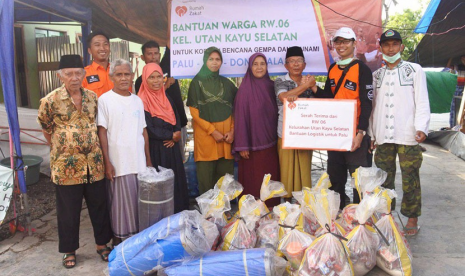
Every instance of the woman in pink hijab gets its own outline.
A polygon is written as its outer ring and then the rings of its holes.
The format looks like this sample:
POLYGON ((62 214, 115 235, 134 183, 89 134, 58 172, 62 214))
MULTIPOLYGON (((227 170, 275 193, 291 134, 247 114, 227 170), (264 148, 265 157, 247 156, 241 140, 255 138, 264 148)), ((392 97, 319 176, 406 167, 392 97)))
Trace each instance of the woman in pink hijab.
POLYGON ((163 166, 161 167, 172 169, 175 175, 174 200, 174 212, 177 213, 189 208, 189 202, 185 170, 183 164, 183 159, 180 151, 180 147, 176 144, 180 141, 181 133, 180 118, 173 102, 166 94, 164 88, 164 79, 162 70, 158 64, 150 63, 143 68, 142 79, 142 83, 138 95, 142 100, 144 104, 145 116, 149 138, 150 154, 154 167, 163 166))

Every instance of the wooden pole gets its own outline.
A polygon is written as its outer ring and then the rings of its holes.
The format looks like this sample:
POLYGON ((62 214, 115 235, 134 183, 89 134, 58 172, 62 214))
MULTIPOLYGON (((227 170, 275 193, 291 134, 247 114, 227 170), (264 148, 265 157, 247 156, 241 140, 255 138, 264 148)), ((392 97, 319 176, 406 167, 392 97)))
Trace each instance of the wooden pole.
POLYGON ((168 21, 167 19, 168 24, 167 29, 167 40, 166 45, 168 48, 172 48, 170 46, 170 35, 171 19, 172 1, 173 0, 167 0, 167 15, 168 21))

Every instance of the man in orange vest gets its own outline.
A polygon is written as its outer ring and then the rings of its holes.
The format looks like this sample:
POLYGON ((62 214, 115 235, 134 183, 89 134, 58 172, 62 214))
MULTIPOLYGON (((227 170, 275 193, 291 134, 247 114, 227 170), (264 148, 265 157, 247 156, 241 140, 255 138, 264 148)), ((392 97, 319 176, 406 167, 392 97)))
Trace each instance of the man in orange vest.
POLYGON ((92 32, 87 39, 88 45, 88 53, 92 56, 93 62, 89 65, 85 67, 86 75, 82 83, 83 87, 92 91, 96 93, 98 97, 105 93, 113 88, 113 83, 110 79, 109 74, 109 68, 110 44, 108 36, 101 32, 92 32))
MULTIPOLYGON (((351 99, 357 100, 357 111, 356 124, 357 130, 356 135, 353 140, 350 152, 328 151, 328 161, 327 170, 332 185, 331 189, 339 193, 341 198, 340 209, 344 208, 346 204, 346 200, 345 185, 347 181, 347 170, 351 174, 359 167, 371 167, 372 161, 372 156, 370 150, 370 137, 366 134, 372 109, 372 73, 368 66, 354 57, 355 48, 357 44, 357 39, 353 30, 347 27, 342 27, 334 34, 333 43, 339 56, 338 61, 330 66, 324 90, 314 85, 312 90, 318 98, 351 99)), ((359 202, 360 200, 356 191, 354 189, 354 203, 359 202)))

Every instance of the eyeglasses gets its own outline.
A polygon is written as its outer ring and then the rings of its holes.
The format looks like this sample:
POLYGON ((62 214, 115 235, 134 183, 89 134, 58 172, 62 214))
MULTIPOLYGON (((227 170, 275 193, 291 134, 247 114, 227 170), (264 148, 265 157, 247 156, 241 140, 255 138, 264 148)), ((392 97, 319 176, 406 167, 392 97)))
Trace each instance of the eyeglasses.
POLYGON ((289 64, 303 64, 305 61, 302 59, 298 59, 296 60, 287 60, 286 63, 289 64))
POLYGON ((354 41, 353 40, 338 40, 334 41, 334 44, 339 46, 340 45, 345 44, 343 45, 347 45, 351 44, 349 43, 354 41))

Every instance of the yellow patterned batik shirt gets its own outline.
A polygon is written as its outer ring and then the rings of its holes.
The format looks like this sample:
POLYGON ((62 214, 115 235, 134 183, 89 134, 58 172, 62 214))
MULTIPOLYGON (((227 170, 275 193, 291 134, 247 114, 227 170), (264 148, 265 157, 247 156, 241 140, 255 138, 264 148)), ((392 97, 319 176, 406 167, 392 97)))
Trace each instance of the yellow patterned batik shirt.
POLYGON ((44 131, 51 135, 50 163, 51 167, 51 178, 54 183, 60 185, 72 185, 98 181, 104 178, 104 168, 103 157, 97 132, 97 95, 92 91, 82 88, 82 110, 78 111, 64 85, 53 91, 41 100, 38 116, 38 121, 44 131))

